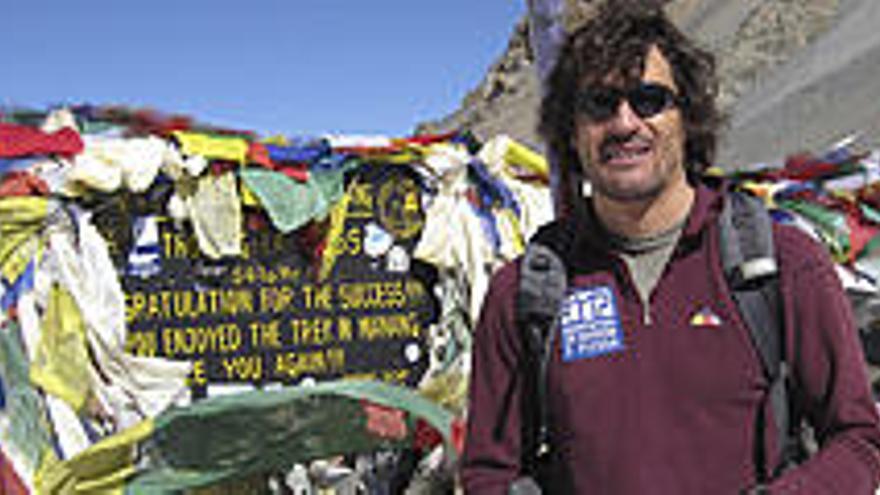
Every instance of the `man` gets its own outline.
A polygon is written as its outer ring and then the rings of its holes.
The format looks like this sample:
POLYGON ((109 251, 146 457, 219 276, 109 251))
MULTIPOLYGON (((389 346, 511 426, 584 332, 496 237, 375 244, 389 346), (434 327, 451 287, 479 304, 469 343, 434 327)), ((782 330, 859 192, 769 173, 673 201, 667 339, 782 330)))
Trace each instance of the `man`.
MULTIPOLYGON (((703 184, 698 176, 713 158, 720 119, 714 101, 716 84, 713 58, 686 39, 657 8, 618 7, 603 7, 591 21, 568 37, 549 80, 542 106, 540 130, 562 169, 562 192, 575 207, 554 227, 573 226, 576 241, 569 255, 569 293, 563 303, 547 377, 552 477, 544 493, 647 494, 735 494, 739 493, 872 494, 880 479, 880 427, 849 305, 825 250, 793 227, 774 226, 787 349, 792 358, 795 409, 813 426, 821 449, 808 461, 781 473, 754 452, 775 449, 772 425, 760 436, 755 419, 766 415, 768 384, 750 336, 727 287, 720 264, 717 217, 724 199, 722 190, 703 184), (591 197, 582 197, 582 176, 590 183, 591 197)), ((511 482, 525 473, 530 456, 523 433, 533 429, 536 394, 527 384, 524 341, 514 322, 519 267, 516 262, 501 269, 493 279, 476 332, 467 439, 461 476, 467 493, 506 493, 511 482)))

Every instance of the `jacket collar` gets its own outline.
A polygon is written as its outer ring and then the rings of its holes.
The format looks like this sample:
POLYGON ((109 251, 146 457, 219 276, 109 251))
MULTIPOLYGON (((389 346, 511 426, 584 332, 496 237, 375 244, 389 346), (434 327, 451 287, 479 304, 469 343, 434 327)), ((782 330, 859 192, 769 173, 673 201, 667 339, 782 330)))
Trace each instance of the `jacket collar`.
POLYGON ((707 227, 715 222, 721 210, 723 203, 723 197, 728 187, 727 182, 712 183, 700 180, 695 183, 695 198, 686 222, 682 235, 682 239, 692 239, 699 236, 707 227))
MULTIPOLYGON (((728 184, 721 180, 707 180, 697 179, 692 181, 695 189, 694 201, 686 219, 679 246, 691 246, 700 240, 707 227, 715 222, 722 208, 724 192, 728 189, 728 184)), ((591 199, 585 198, 586 207, 582 209, 575 223, 580 245, 595 250, 603 251, 607 249, 605 230, 596 214, 591 199)))

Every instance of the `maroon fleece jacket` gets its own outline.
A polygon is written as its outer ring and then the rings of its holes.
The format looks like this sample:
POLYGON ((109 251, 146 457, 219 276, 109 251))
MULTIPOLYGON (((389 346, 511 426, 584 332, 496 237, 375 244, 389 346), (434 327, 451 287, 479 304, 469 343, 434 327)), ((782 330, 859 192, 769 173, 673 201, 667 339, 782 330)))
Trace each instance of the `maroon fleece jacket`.
MULTIPOLYGON (((624 262, 606 250, 595 236, 583 235, 576 246, 577 258, 568 261, 575 268, 549 368, 548 399, 555 472, 553 493, 630 495, 655 494, 736 494, 756 485, 755 446, 759 440, 774 449, 775 433, 771 424, 763 438, 757 438, 756 418, 766 405, 767 382, 753 344, 728 290, 720 266, 717 221, 722 201, 720 193, 700 185, 682 236, 651 297, 649 307, 643 307, 624 262)), ((798 391, 798 403, 815 429, 821 449, 812 459, 772 481, 770 493, 872 495, 880 477, 880 425, 848 301, 825 249, 795 227, 776 225, 774 234, 780 266, 780 284, 785 307, 785 335, 798 391)), ((504 266, 493 278, 475 335, 467 435, 461 475, 467 494, 502 494, 520 471, 521 427, 534 412, 535 394, 524 386, 524 350, 519 332, 514 324, 518 263, 504 266)))

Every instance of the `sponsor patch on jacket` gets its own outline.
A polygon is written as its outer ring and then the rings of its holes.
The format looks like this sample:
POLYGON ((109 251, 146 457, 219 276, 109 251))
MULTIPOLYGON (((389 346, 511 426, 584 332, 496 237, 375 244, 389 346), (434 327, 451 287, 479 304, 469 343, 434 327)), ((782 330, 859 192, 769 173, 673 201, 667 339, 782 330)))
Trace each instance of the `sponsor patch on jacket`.
POLYGON ((704 327, 719 327, 722 323, 721 319, 709 306, 704 306, 693 314, 690 320, 690 324, 693 326, 704 327))
POLYGON ((593 357, 619 351, 624 349, 623 338, 619 312, 614 294, 610 286, 596 286, 576 290, 563 301, 560 320, 562 359, 566 362, 593 357))

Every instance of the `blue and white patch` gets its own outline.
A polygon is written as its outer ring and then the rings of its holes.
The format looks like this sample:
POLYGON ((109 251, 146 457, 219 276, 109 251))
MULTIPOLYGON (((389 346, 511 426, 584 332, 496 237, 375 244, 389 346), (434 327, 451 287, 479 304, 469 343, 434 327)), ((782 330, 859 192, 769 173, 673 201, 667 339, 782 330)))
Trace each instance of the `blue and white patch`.
POLYGON ((562 358, 565 362, 588 358, 624 350, 623 335, 615 296, 610 286, 595 286, 578 290, 569 295, 562 303, 560 323, 562 358))

